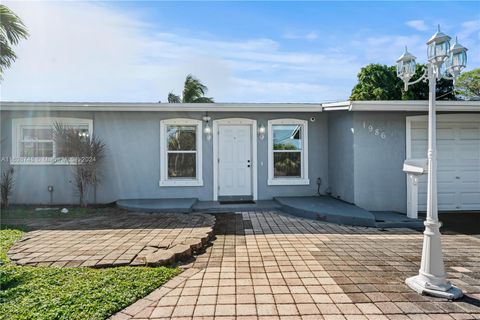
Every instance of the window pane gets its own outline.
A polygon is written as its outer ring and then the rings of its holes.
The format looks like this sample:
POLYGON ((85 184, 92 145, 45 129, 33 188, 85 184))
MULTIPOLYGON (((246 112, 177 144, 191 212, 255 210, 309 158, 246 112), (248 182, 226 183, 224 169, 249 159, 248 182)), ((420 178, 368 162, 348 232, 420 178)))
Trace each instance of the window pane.
POLYGON ((274 152, 274 177, 301 177, 301 152, 274 152))
POLYGON ((168 153, 168 178, 196 178, 196 153, 168 153))
POLYGON ((167 142, 168 150, 196 150, 196 126, 167 126, 167 142))
POLYGON ((50 140, 54 139, 52 134, 53 130, 50 128, 23 128, 22 133, 23 131, 23 135, 22 139, 25 140, 50 140))
POLYGON ((22 142, 20 145, 20 156, 23 157, 53 157, 53 142, 22 142))
POLYGON ((273 144, 274 150, 302 150, 302 125, 273 125, 273 144))

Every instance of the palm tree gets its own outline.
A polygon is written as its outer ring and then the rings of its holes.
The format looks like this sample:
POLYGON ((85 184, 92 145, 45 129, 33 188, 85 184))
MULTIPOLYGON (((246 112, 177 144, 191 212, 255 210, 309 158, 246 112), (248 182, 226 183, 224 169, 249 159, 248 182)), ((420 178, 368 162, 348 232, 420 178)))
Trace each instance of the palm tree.
POLYGON ((12 48, 12 46, 17 45, 21 37, 25 39, 28 37, 28 32, 25 26, 20 18, 7 7, 4 5, 0 5, 0 79, 2 78, 5 70, 10 67, 17 57, 15 53, 12 48))
POLYGON ((184 85, 183 93, 183 97, 178 96, 171 92, 168 95, 168 103, 179 103, 181 102, 186 103, 212 103, 214 102, 213 98, 207 97, 204 96, 208 89, 205 85, 200 82, 200 80, 189 74, 186 78, 184 85))

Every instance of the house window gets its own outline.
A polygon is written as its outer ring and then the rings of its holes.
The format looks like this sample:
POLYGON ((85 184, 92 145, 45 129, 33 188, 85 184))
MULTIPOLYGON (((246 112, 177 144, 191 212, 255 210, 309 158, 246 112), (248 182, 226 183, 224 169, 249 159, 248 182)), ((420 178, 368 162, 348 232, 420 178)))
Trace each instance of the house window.
POLYGON ((54 144, 53 137, 53 129, 49 126, 21 126, 21 137, 19 143, 20 154, 18 155, 21 157, 53 157, 54 144))
POLYGON ((73 128, 86 135, 92 135, 93 121, 88 119, 62 118, 21 118, 12 120, 12 153, 11 164, 69 164, 65 159, 60 159, 64 156, 62 151, 56 145, 54 139, 54 124, 58 123, 70 128, 73 128))
POLYGON ((160 186, 203 186, 201 161, 202 163, 201 147, 202 139, 201 130, 202 122, 198 120, 186 119, 161 120, 160 125, 161 157, 160 186))
POLYGON ((305 185, 310 183, 308 177, 308 135, 307 131, 308 122, 303 120, 290 119, 269 120, 268 125, 269 138, 268 142, 269 146, 269 154, 268 158, 269 168, 269 174, 268 185, 305 185))

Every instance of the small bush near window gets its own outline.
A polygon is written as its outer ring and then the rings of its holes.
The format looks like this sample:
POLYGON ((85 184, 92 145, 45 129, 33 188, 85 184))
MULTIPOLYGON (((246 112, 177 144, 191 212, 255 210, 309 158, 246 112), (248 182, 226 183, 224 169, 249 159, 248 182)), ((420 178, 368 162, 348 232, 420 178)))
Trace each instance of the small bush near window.
POLYGON ((95 195, 97 185, 100 183, 101 175, 99 171, 99 167, 104 157, 106 146, 99 138, 89 135, 88 132, 82 129, 65 126, 56 122, 54 129, 54 139, 57 150, 57 155, 62 158, 75 165, 73 169, 76 190, 79 196, 79 202, 80 206, 87 206, 85 195, 88 188, 93 187, 95 195))
POLYGON ((9 204, 9 198, 12 192, 13 187, 14 183, 13 175, 14 171, 12 167, 9 166, 9 167, 5 169, 2 173, 0 183, 1 195, 1 199, 2 203, 1 204, 2 208, 8 208, 9 204))

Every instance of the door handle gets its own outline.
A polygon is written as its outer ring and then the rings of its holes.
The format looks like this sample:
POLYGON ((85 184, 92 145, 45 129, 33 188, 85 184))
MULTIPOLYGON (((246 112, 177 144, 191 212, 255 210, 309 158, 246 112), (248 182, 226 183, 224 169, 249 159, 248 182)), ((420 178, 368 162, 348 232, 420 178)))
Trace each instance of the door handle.
POLYGON ((251 161, 252 160, 247 160, 247 163, 250 163, 251 161))

